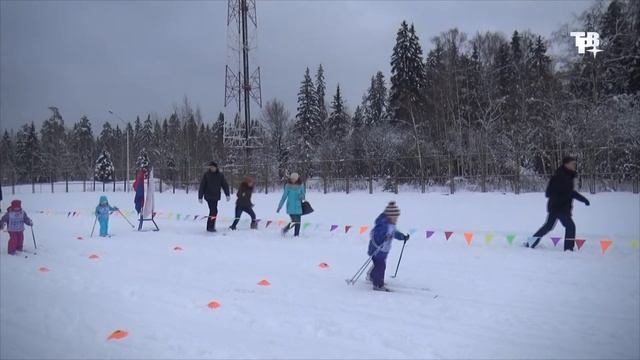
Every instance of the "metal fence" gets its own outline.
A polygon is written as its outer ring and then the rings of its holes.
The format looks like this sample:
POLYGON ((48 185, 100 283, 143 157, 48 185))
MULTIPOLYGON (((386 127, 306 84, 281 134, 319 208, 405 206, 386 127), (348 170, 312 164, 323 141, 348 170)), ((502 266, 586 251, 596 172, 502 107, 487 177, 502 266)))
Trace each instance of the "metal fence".
MULTIPOLYGON (((394 193, 405 192, 436 192, 453 194, 458 191, 521 193, 543 191, 555 167, 549 167, 548 171, 540 173, 517 166, 510 172, 489 167, 484 154, 475 154, 462 157, 448 155, 426 156, 421 159, 411 157, 378 159, 343 159, 306 162, 288 162, 284 164, 269 162, 252 162, 251 166, 237 165, 220 166, 233 192, 245 175, 251 175, 254 179, 256 191, 267 193, 281 190, 286 180, 286 173, 296 171, 302 173, 307 189, 326 193, 363 191, 370 193, 385 191, 394 193), (421 161, 423 165, 422 175, 418 175, 421 161)), ((91 191, 107 192, 130 191, 126 178, 126 168, 115 172, 114 181, 99 182, 89 176, 78 178, 70 177, 68 172, 59 169, 58 176, 39 174, 30 182, 19 182, 15 173, 0 175, 5 193, 91 191)), ((626 191, 636 193, 640 192, 640 176, 638 164, 632 164, 623 171, 603 171, 594 166, 584 166, 579 172, 576 186, 580 191, 591 192, 626 191)), ((156 192, 197 192, 201 175, 205 170, 204 166, 178 169, 154 168, 156 192)))

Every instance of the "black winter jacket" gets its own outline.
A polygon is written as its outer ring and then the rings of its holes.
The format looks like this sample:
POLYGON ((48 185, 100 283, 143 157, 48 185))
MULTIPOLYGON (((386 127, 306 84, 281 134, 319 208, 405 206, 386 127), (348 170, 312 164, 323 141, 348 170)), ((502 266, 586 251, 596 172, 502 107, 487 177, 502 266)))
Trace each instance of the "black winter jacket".
POLYGON ((574 172, 561 165, 549 181, 545 194, 548 199, 547 209, 549 213, 571 213, 573 199, 586 203, 587 199, 574 190, 574 178, 578 175, 574 172))
POLYGON ((251 201, 251 198, 253 190, 253 186, 250 186, 244 182, 242 182, 239 187, 237 193, 237 199, 236 206, 244 208, 251 208, 253 205, 251 201))
POLYGON ((201 199, 204 197, 205 200, 219 201, 221 197, 221 188, 223 189, 226 196, 230 196, 228 183, 226 181, 223 174, 218 170, 214 172, 208 171, 204 173, 200 185, 199 189, 198 198, 201 199))

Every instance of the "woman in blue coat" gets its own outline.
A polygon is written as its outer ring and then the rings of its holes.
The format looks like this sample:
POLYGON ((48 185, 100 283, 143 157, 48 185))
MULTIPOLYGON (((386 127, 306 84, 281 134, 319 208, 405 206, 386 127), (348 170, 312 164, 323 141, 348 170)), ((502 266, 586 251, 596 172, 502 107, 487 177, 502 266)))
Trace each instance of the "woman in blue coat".
POLYGON ((302 203, 305 198, 305 190, 298 174, 294 172, 290 175, 288 183, 284 186, 284 192, 277 209, 277 213, 280 211, 286 200, 287 205, 286 210, 292 221, 282 229, 282 234, 284 235, 293 227, 295 228, 294 235, 299 237, 302 211, 302 203))

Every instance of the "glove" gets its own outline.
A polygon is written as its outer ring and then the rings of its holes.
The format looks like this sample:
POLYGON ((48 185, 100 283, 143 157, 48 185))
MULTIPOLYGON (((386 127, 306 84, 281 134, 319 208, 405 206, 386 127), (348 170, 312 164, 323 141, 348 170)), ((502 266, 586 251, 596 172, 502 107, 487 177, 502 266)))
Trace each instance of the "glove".
POLYGON ((201 205, 203 203, 203 199, 201 198, 198 199, 198 200, 201 205))
POLYGON ((585 200, 585 205, 588 206, 590 206, 590 203, 588 199, 585 200))
POLYGON ((114 207, 114 211, 119 211, 119 208, 118 207, 114 207))
POLYGON ((231 198, 228 194, 226 197, 227 202, 229 202, 231 198))
POLYGON ((405 234, 404 237, 404 242, 408 241, 410 237, 410 234, 405 234))
POLYGON ((277 212, 278 214, 281 209, 279 207, 276 212, 277 212))

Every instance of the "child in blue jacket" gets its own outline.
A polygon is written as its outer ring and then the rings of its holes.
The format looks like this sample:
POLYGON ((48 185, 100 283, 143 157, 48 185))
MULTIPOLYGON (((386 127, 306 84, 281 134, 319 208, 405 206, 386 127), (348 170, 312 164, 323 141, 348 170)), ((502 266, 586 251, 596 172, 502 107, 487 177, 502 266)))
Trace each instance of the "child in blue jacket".
POLYGON ((298 174, 294 172, 289 176, 289 181, 284 188, 284 192, 277 209, 278 213, 286 200, 287 204, 287 212, 290 216, 291 222, 282 229, 282 233, 283 237, 293 226, 295 228, 294 235, 299 237, 302 212, 302 203, 305 198, 305 190, 298 174))
POLYGON ((375 221, 375 225, 370 234, 370 240, 368 248, 368 255, 372 257, 373 266, 369 271, 367 278, 373 282, 373 290, 378 291, 390 291, 384 284, 384 278, 386 266, 386 259, 391 248, 393 238, 407 242, 409 238, 409 234, 404 234, 396 230, 396 224, 401 211, 396 205, 394 201, 390 201, 386 207, 383 213, 379 215, 375 221))
POLYGON ((100 236, 104 237, 108 236, 108 230, 109 218, 110 214, 114 212, 114 211, 118 211, 118 208, 110 206, 107 197, 103 195, 100 197, 99 204, 96 208, 95 215, 100 225, 100 236))

